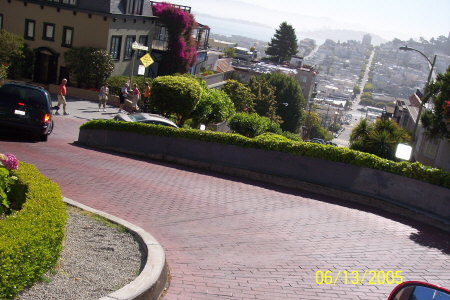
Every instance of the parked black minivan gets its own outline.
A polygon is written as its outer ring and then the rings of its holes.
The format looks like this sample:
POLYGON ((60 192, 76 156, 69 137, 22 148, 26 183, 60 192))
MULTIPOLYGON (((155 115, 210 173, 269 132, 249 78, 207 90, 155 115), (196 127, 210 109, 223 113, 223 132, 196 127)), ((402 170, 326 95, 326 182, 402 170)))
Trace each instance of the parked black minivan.
POLYGON ((28 84, 17 82, 9 82, 0 87, 0 126, 3 128, 12 128, 31 133, 39 136, 40 140, 46 141, 53 129, 54 123, 53 123, 51 98, 49 94, 44 88, 28 84))

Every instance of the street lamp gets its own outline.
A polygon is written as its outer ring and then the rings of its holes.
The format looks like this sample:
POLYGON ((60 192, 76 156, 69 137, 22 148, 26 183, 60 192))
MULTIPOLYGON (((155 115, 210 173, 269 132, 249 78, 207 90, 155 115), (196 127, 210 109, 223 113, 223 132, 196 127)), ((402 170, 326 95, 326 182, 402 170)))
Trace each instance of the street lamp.
POLYGON ((421 101, 416 121, 414 127, 412 135, 413 140, 415 141, 416 139, 416 133, 421 114, 424 104, 429 97, 429 95, 427 92, 430 82, 434 68, 436 60, 436 56, 435 54, 432 63, 431 61, 425 54, 418 50, 407 46, 403 46, 398 49, 405 51, 414 51, 419 53, 420 54, 427 60, 430 70, 425 88, 425 96, 421 101))

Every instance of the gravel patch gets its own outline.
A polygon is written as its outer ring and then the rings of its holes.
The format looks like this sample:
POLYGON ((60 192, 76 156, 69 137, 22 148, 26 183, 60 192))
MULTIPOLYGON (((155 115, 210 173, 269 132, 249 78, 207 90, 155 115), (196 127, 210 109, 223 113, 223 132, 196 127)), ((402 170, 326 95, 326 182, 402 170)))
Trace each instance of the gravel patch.
POLYGON ((67 206, 68 220, 66 226, 66 236, 58 265, 44 276, 43 281, 37 283, 21 293, 18 299, 23 300, 80 300, 99 299, 121 288, 135 279, 143 267, 143 258, 139 244, 131 233, 121 231, 119 227, 108 226, 90 216, 85 212, 73 207, 67 206))

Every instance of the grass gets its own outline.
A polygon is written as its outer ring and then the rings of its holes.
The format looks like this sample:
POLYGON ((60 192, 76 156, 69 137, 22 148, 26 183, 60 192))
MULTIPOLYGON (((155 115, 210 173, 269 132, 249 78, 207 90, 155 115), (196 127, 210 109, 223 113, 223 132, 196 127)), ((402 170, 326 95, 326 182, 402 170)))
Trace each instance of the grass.
POLYGON ((103 225, 107 226, 107 227, 115 229, 120 232, 123 233, 127 232, 127 228, 119 224, 113 222, 105 218, 90 212, 68 205, 67 207, 68 211, 71 211, 88 217, 98 222, 103 225))

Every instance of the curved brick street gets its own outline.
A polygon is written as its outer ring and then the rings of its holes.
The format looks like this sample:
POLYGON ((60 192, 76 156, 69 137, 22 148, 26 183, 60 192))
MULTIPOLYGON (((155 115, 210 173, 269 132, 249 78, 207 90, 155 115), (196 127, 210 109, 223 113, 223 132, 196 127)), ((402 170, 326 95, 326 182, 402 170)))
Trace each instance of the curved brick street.
POLYGON ((34 164, 47 176, 59 184, 65 196, 92 207, 120 217, 143 228, 156 237, 165 249, 172 277, 166 300, 192 299, 386 299, 394 285, 381 284, 369 285, 369 272, 364 284, 352 284, 350 274, 346 285, 343 271, 359 271, 362 277, 363 271, 402 271, 403 280, 419 280, 450 287, 450 235, 426 226, 375 210, 368 209, 323 196, 286 189, 165 163, 84 148, 71 144, 78 137, 78 128, 84 121, 71 117, 57 117, 54 133, 47 142, 30 142, 23 138, 5 137, 0 138, 0 153, 13 152, 20 160, 34 164), (334 275, 342 271, 335 285, 316 284, 315 273, 319 270, 332 270, 334 275))

